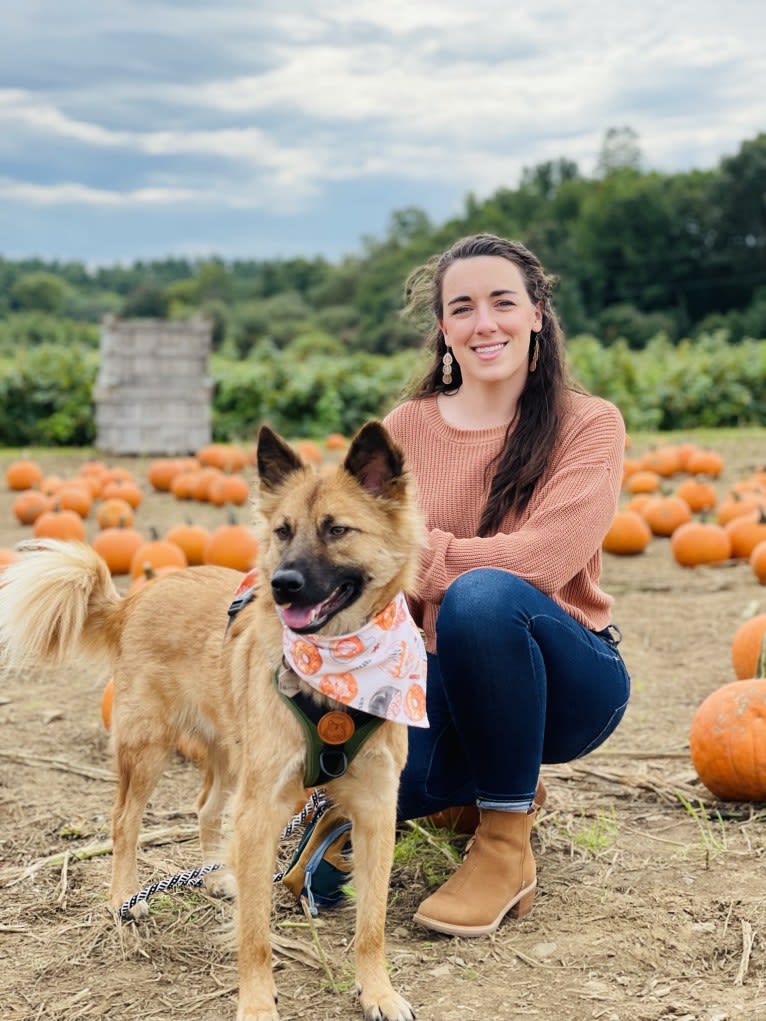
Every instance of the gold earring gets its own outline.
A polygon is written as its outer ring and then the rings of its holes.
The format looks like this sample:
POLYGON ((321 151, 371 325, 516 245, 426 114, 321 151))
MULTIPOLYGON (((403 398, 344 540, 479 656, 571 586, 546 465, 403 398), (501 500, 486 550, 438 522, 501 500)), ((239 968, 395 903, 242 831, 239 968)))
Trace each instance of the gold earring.
POLYGON ((450 386, 452 382, 452 373, 453 355, 448 348, 442 358, 442 381, 444 386, 450 386))
POLYGON ((535 334, 534 347, 531 359, 529 365, 529 372, 535 372, 537 366, 539 355, 539 338, 538 334, 535 334))

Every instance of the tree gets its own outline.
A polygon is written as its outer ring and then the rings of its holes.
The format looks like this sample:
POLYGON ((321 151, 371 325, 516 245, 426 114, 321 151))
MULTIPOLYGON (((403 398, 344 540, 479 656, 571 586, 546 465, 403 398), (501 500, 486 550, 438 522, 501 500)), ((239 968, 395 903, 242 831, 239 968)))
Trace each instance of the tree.
POLYGON ((33 272, 21 276, 13 286, 11 291, 12 305, 17 311, 36 311, 54 315, 60 312, 66 297, 66 286, 58 276, 47 272, 33 272))
POLYGON ((617 171, 629 169, 636 171, 640 171, 643 160, 637 132, 628 126, 609 128, 605 135, 597 162, 596 171, 596 177, 604 178, 617 171))

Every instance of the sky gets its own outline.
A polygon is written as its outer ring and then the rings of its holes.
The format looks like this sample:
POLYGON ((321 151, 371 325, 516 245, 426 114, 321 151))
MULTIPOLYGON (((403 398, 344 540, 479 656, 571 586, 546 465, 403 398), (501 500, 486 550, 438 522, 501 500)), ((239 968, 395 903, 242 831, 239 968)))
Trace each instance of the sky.
POLYGON ((704 0, 577 0, 502 0, 107 0, 0 0, 0 257, 79 261, 95 266, 174 256, 258 259, 321 255, 333 261, 361 252, 365 237, 384 238, 392 212, 415 205, 437 223, 461 212, 468 193, 482 199, 502 187, 517 188, 524 168, 561 157, 575 162, 584 176, 592 176, 607 130, 627 126, 637 133, 645 169, 667 172, 712 168, 766 128, 763 0, 731 0, 724 6, 704 0))

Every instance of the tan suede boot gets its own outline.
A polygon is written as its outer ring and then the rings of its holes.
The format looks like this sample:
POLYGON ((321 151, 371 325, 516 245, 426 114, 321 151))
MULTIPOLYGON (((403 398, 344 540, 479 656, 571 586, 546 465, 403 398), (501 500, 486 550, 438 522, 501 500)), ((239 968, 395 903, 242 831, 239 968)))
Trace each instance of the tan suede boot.
POLYGON ((530 836, 536 813, 534 808, 526 813, 483 810, 474 840, 463 863, 444 885, 422 903, 414 917, 416 922, 432 930, 458 936, 475 937, 486 935, 496 930, 505 915, 510 912, 515 917, 525 916, 531 910, 536 886, 536 868, 530 844, 530 836))

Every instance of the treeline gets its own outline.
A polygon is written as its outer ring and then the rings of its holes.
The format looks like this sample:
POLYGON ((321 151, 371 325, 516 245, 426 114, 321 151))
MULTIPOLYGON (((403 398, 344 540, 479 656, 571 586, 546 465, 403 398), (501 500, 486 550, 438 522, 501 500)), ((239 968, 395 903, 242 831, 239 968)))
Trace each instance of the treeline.
POLYGON ((609 345, 620 337, 637 350, 661 332, 673 343, 723 329, 731 341, 766 335, 766 133, 747 141, 714 169, 674 174, 642 171, 637 137, 629 128, 607 132, 596 175, 587 177, 568 159, 547 162, 526 170, 519 187, 501 189, 481 202, 469 194, 461 214, 437 226, 418 208, 394 212, 384 237, 364 239, 360 252, 335 263, 322 259, 238 260, 173 258, 124 266, 86 267, 81 263, 0 260, 0 353, 48 341, 97 343, 97 325, 104 314, 181 318, 201 312, 214 322, 214 348, 232 357, 245 357, 263 343, 282 350, 294 343, 341 346, 344 351, 389 354, 421 343, 418 325, 401 318, 403 281, 414 266, 468 232, 489 231, 524 240, 560 279, 555 301, 569 336, 590 333, 609 345))

